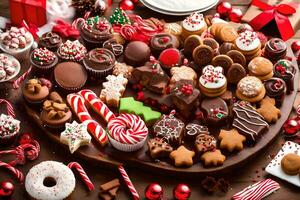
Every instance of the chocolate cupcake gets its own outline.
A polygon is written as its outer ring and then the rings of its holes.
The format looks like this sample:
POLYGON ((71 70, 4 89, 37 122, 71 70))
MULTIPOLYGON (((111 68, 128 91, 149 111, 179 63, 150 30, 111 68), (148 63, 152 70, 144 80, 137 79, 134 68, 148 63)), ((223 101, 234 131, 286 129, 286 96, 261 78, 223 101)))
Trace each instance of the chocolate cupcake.
POLYGON ((127 46, 124 53, 126 63, 132 66, 138 67, 143 65, 148 61, 149 61, 151 53, 150 47, 145 43, 140 41, 131 41, 127 46))
POLYGON ((29 103, 33 105, 40 105, 48 96, 50 92, 52 85, 53 84, 47 84, 51 82, 45 79, 31 79, 27 81, 22 89, 22 93, 25 100, 29 103))
POLYGON ((280 59, 284 59, 286 55, 287 51, 287 47, 286 43, 282 40, 278 38, 272 38, 265 44, 264 53, 265 57, 269 58, 271 61, 275 62, 279 60, 280 59))
POLYGON ((285 83, 282 79, 278 78, 274 78, 276 77, 272 78, 271 78, 265 81, 264 84, 266 91, 266 95, 270 97, 270 98, 274 98, 276 102, 276 106, 279 107, 281 106, 284 100, 286 92, 286 85, 285 83))
POLYGON ((89 18, 83 23, 79 29, 80 31, 81 37, 84 43, 88 50, 101 47, 105 41, 110 39, 113 38, 112 29, 111 25, 110 24, 105 18, 102 18, 98 16, 94 16, 94 17, 89 18))
POLYGON ((57 54, 60 59, 64 61, 68 61, 81 62, 82 60, 85 56, 87 52, 86 48, 77 40, 73 41, 67 40, 65 43, 61 44, 58 50, 57 49, 57 54))
POLYGON ((295 67, 291 61, 283 59, 280 59, 274 66, 274 76, 282 79, 285 81, 287 89, 287 94, 291 94, 289 93, 294 90, 294 78, 296 71, 295 67))
POLYGON ((179 46, 179 42, 177 38, 173 35, 166 33, 159 33, 161 34, 157 34, 152 37, 150 43, 151 50, 152 52, 156 57, 159 56, 162 51, 168 48, 178 48, 179 46))
POLYGON ((39 49, 35 49, 31 54, 30 58, 30 62, 34 70, 34 72, 38 74, 39 75, 47 75, 51 74, 52 70, 57 63, 58 63, 58 59, 56 55, 51 51, 50 51, 46 48, 37 48, 39 49))
POLYGON ((101 78, 105 77, 109 74, 111 74, 114 66, 115 66, 115 62, 116 60, 114 55, 110 50, 103 48, 97 48, 92 50, 91 50, 84 59, 83 62, 84 65, 86 69, 90 75, 97 78, 101 78))
POLYGON ((0 117, 0 127, 1 125, 0 132, 0 145, 8 145, 12 144, 15 140, 19 132, 20 128, 20 121, 19 121, 15 119, 11 116, 3 114, 1 114, 0 117))
POLYGON ((88 76, 86 71, 83 66, 78 63, 74 62, 63 62, 59 64, 58 64, 54 70, 54 78, 57 85, 61 88, 63 92, 67 92, 67 93, 79 91, 85 84, 87 80, 88 76))
POLYGON ((59 47, 60 46, 62 42, 62 38, 57 34, 52 32, 46 32, 48 33, 44 33, 39 39, 39 45, 40 47, 44 47, 50 50, 51 51, 56 52, 59 47))
POLYGON ((43 124, 48 127, 53 128, 64 128, 65 124, 66 123, 71 121, 72 117, 72 113, 66 103, 64 103, 60 95, 56 92, 52 92, 49 96, 49 100, 44 101, 42 111, 40 115, 40 118, 43 124))

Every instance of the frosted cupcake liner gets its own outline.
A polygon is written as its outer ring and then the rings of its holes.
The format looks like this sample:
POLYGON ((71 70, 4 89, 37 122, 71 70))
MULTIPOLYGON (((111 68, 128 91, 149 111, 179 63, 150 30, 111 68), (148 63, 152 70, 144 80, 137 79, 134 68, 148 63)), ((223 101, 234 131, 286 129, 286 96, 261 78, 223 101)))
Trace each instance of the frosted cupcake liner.
MULTIPOLYGON (((58 63, 58 58, 56 57, 53 63, 49 65, 45 66, 41 66, 36 64, 30 59, 31 66, 33 67, 33 72, 37 75, 45 75, 50 76, 54 68, 58 63)), ((30 56, 31 59, 33 53, 33 51, 30 56)))
POLYGON ((83 59, 83 64, 85 68, 90 76, 95 78, 100 79, 104 78, 108 75, 112 74, 113 68, 113 66, 110 68, 103 70, 96 70, 88 66, 87 65, 83 59))
POLYGON ((147 135, 144 139, 137 143, 133 144, 126 144, 119 142, 111 137, 109 130, 107 130, 108 134, 107 133, 109 140, 110 144, 115 148, 118 150, 125 152, 131 152, 136 151, 142 148, 144 145, 147 139, 147 135))
POLYGON ((85 85, 87 80, 84 81, 80 86, 76 87, 65 87, 61 85, 55 80, 55 83, 61 91, 61 92, 66 94, 73 93, 80 91, 84 86, 85 85))

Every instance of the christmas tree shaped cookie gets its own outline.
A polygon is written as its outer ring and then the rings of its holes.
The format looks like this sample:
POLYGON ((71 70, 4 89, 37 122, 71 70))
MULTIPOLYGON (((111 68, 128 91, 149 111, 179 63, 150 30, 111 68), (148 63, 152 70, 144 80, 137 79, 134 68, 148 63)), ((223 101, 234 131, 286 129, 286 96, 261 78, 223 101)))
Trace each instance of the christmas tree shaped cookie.
POLYGON ((111 24, 115 25, 119 25, 130 24, 130 22, 129 18, 125 12, 125 11, 120 8, 116 8, 112 15, 111 15, 109 20, 111 24))

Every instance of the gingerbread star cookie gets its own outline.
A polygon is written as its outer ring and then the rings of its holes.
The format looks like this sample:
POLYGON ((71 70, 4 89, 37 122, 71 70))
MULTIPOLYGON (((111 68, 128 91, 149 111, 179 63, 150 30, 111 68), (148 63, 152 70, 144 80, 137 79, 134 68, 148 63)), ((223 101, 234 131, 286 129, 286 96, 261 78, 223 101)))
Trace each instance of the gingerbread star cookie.
POLYGON ((226 158, 221 152, 220 150, 214 150, 216 151, 212 151, 204 152, 206 153, 202 154, 201 159, 206 167, 212 166, 216 166, 223 165, 224 162, 226 158))
POLYGON ((182 145, 178 149, 171 152, 170 157, 171 159, 175 161, 175 166, 177 167, 181 167, 186 166, 184 167, 189 167, 193 165, 193 158, 195 154, 195 152, 189 150, 182 145))
POLYGON ((276 103, 275 99, 271 98, 267 96, 260 102, 260 108, 258 109, 257 110, 258 113, 262 115, 265 120, 269 123, 275 123, 280 118, 281 114, 280 110, 277 107, 276 109, 275 103, 276 103))
POLYGON ((228 131, 222 129, 220 133, 218 138, 221 142, 220 143, 220 148, 222 149, 226 149, 230 152, 234 152, 232 151, 237 150, 239 151, 243 149, 243 142, 247 141, 246 140, 246 137, 238 133, 239 132, 235 129, 232 129, 228 131))

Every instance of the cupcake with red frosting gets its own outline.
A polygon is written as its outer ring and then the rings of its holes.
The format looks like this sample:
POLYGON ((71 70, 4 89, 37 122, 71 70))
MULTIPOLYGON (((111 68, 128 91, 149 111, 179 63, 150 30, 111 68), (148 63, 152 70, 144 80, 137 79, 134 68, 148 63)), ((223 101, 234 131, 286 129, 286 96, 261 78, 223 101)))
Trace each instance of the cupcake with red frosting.
POLYGON ((146 125, 142 119, 138 116, 131 114, 120 114, 119 116, 109 121, 108 126, 107 125, 109 140, 112 145, 112 146, 121 151, 130 152, 135 151, 141 148, 142 148, 146 141, 148 134, 148 129, 146 125))
POLYGON ((58 62, 58 59, 56 55, 51 51, 50 51, 46 48, 37 48, 31 53, 30 62, 33 68, 36 73, 45 75, 46 74, 50 72, 51 73, 54 67, 58 62))
POLYGON ((61 45, 57 51, 57 53, 58 57, 62 60, 67 61, 81 62, 85 56, 87 52, 86 48, 77 40, 73 41, 67 40, 66 42, 61 45))
POLYGON ((15 119, 11 116, 3 114, 1 114, 0 117, 0 145, 8 145, 14 142, 19 132, 20 128, 20 121, 19 121, 15 119))

